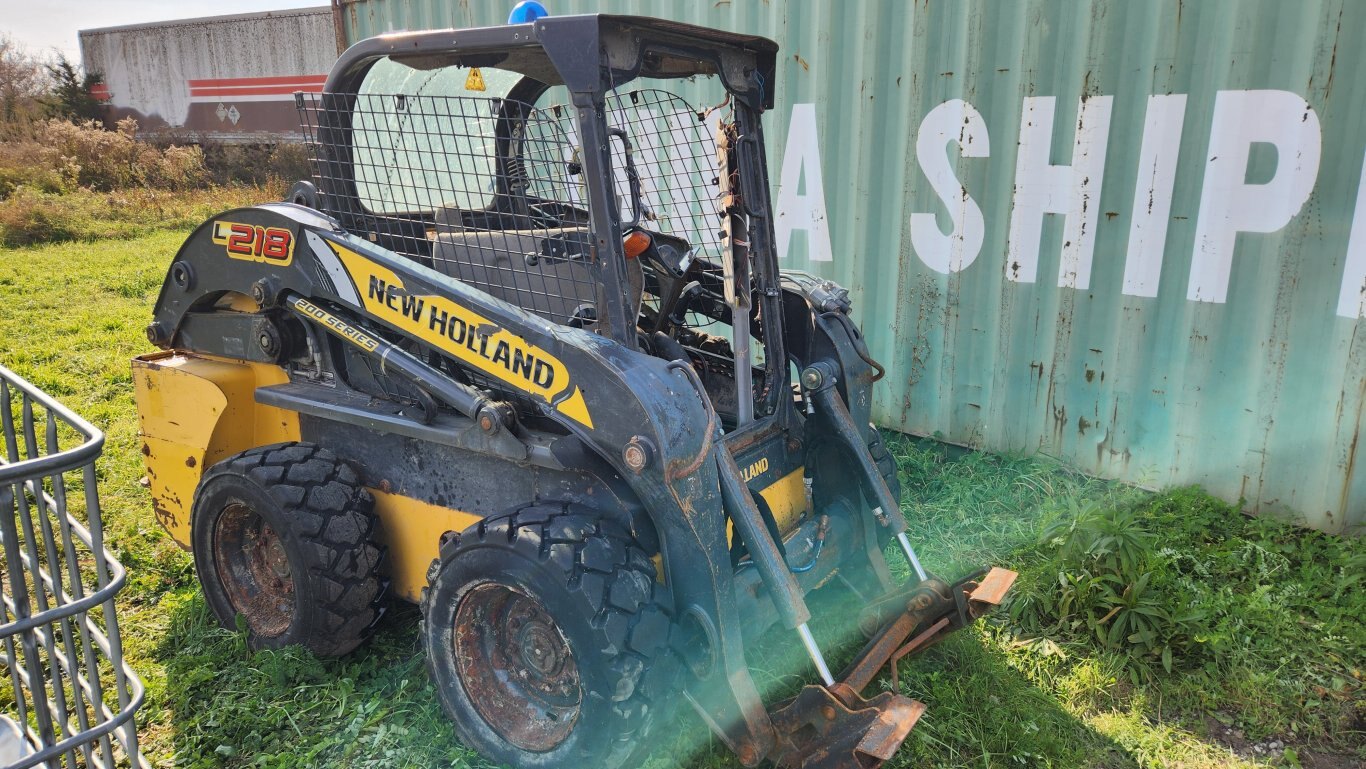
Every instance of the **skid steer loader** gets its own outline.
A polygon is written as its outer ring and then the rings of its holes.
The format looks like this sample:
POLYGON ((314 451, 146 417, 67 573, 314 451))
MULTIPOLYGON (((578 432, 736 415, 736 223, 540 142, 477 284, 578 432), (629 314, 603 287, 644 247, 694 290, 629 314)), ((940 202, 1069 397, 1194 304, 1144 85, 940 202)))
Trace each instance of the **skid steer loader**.
POLYGON ((894 463, 869 420, 872 385, 882 374, 851 319, 848 292, 825 279, 778 271, 761 114, 773 106, 776 44, 766 39, 645 18, 595 15, 544 18, 502 27, 393 34, 362 41, 342 54, 320 94, 297 96, 317 173, 285 203, 226 211, 197 228, 171 264, 146 335, 160 350, 132 363, 154 514, 178 543, 191 550, 208 606, 230 628, 241 617, 255 648, 300 644, 322 655, 342 655, 362 643, 393 598, 421 603, 423 639, 435 688, 462 741, 496 761, 520 767, 635 766, 674 704, 687 700, 745 766, 875 767, 895 753, 924 706, 893 691, 864 695, 881 668, 969 623, 1003 598, 1014 574, 997 568, 947 583, 922 569, 905 527, 894 463), (747 666, 746 648, 774 624, 794 634, 820 678, 789 699, 765 705, 747 666), (867 645, 840 675, 812 637, 808 594, 827 585, 854 596, 867 645), (897 585, 883 552, 908 560, 910 580, 897 585))

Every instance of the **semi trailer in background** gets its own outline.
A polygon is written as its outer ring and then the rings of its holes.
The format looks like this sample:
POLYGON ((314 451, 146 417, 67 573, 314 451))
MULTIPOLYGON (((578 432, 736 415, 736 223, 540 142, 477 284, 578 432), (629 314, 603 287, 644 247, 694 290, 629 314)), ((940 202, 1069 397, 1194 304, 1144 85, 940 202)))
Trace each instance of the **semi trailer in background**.
POLYGON ((282 11, 221 16, 85 30, 79 33, 84 68, 101 73, 105 81, 96 93, 108 106, 109 119, 136 118, 143 134, 170 135, 183 140, 263 144, 302 140, 293 93, 319 91, 339 49, 331 9, 326 6, 282 11))

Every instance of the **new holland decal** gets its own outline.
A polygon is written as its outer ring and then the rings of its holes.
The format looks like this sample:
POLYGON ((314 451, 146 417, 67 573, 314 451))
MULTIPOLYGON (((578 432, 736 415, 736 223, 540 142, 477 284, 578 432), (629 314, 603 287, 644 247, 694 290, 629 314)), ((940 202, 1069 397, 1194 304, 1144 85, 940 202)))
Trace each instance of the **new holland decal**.
POLYGON ((334 242, 330 242, 360 294, 365 311, 399 329, 440 349, 484 373, 552 406, 559 413, 591 429, 593 423, 580 388, 572 381, 567 367, 550 353, 446 297, 431 294, 419 295, 409 293, 401 277, 392 270, 334 242))

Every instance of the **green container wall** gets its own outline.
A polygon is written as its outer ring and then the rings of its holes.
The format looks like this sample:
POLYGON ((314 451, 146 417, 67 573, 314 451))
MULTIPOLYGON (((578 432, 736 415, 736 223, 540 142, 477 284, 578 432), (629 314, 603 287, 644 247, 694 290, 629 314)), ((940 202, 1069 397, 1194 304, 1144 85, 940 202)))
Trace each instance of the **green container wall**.
MULTIPOLYGON (((874 355, 889 368, 878 394, 877 417, 892 428, 993 451, 1049 453, 1087 472, 1153 487, 1195 483, 1249 508, 1333 532, 1366 525, 1366 475, 1356 449, 1366 400, 1366 195, 1361 195, 1366 144, 1366 4, 1354 0, 1160 1, 900 2, 545 0, 554 14, 601 12, 651 15, 771 37, 782 45, 775 108, 766 123, 774 185, 791 235, 783 266, 815 270, 851 288, 874 355)), ((423 0, 344 0, 340 9, 350 41, 392 30, 503 24, 511 3, 423 0)))

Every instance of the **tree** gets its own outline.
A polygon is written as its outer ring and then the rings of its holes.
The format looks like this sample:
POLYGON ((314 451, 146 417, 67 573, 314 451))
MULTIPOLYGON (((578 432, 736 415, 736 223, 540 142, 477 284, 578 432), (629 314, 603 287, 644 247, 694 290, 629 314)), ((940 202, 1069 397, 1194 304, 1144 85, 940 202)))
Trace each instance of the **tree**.
POLYGON ((94 88, 103 83, 103 76, 100 72, 86 71, 72 64, 64 55, 60 55, 55 63, 46 67, 53 83, 46 100, 49 115, 74 121, 101 120, 105 114, 99 99, 92 94, 94 88))
POLYGON ((31 55, 8 36, 0 36, 0 135, 8 136, 24 131, 35 121, 42 116, 43 106, 42 99, 48 90, 49 82, 46 67, 39 59, 31 55))

